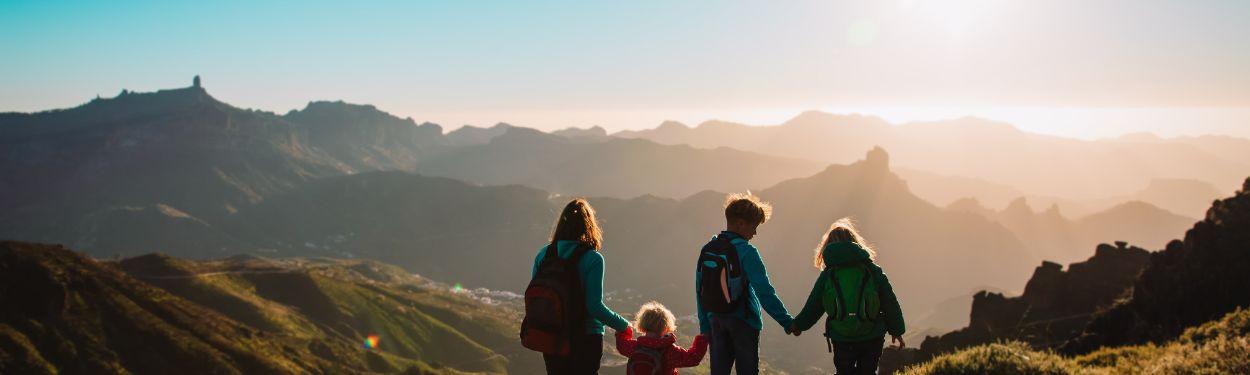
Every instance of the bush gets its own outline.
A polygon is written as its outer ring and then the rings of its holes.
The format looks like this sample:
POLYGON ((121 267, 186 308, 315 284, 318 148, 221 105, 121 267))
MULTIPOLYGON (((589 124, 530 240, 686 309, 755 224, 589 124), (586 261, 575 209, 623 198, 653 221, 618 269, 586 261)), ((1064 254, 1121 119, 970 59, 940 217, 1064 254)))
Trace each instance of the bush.
POLYGON ((1071 374, 1076 372, 1076 367, 1067 359, 1048 351, 1038 351, 1021 342, 1007 342, 982 345, 937 357, 928 363, 910 367, 903 372, 912 375, 937 374, 1071 374))
POLYGON ((1071 359, 1046 351, 1035 350, 1020 342, 998 343, 978 346, 940 356, 927 363, 908 368, 904 373, 913 375, 938 374, 1250 374, 1250 310, 1239 309, 1217 320, 1188 329, 1177 340, 1162 346, 1152 344, 1106 348, 1071 359))
POLYGON ((1250 335, 1250 309, 1237 308, 1239 309, 1227 314, 1219 320, 1206 323, 1200 326, 1187 329, 1181 336, 1180 341, 1188 343, 1202 343, 1218 337, 1242 337, 1250 335))
POLYGON ((1164 354, 1152 360, 1144 367, 1145 373, 1162 374, 1250 374, 1250 336, 1235 337, 1219 336, 1200 344, 1173 344, 1168 346, 1164 354))
POLYGON ((1144 367, 1150 360, 1159 356, 1164 353, 1164 349, 1150 343, 1149 345, 1104 348, 1091 353, 1080 356, 1073 359, 1073 364, 1090 372, 1099 372, 1113 374, 1135 374, 1144 372, 1144 367))

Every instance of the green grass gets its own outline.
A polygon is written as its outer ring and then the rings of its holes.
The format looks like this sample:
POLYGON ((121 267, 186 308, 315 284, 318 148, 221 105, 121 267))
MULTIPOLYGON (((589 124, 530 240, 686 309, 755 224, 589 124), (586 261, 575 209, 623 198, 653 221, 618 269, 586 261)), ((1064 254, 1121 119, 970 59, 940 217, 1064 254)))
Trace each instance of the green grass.
POLYGON ((1021 342, 996 343, 978 346, 937 357, 927 363, 910 367, 903 373, 912 375, 933 374, 1219 374, 1250 373, 1250 310, 1239 309, 1217 320, 1189 329, 1176 340, 1161 346, 1152 344, 1107 348, 1073 358, 1067 358, 1048 351, 1034 349, 1021 342))
POLYGON ((146 280, 178 296, 207 307, 296 347, 305 347, 317 356, 345 367, 381 373, 413 372, 422 373, 456 373, 460 371, 482 373, 531 372, 541 368, 539 356, 520 347, 515 338, 517 328, 512 310, 487 306, 466 296, 432 287, 421 278, 402 272, 399 268, 378 263, 325 259, 300 259, 285 261, 252 260, 245 262, 223 260, 195 262, 163 257, 149 257, 121 263, 137 275, 157 275, 146 280), (361 345, 368 334, 380 335, 378 349, 364 350, 361 345))

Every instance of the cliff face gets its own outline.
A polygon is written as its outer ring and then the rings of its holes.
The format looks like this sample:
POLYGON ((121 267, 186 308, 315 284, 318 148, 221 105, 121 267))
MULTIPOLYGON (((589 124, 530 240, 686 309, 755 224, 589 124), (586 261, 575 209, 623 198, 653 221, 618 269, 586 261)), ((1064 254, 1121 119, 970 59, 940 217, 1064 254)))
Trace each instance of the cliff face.
POLYGON ((1098 309, 1105 308, 1124 296, 1151 256, 1146 250, 1118 242, 1114 246, 1105 244, 1097 246, 1094 256, 1085 261, 1071 264, 1066 271, 1058 263, 1044 262, 1036 268, 1022 295, 1017 297, 1007 297, 999 293, 980 292, 974 296, 969 327, 937 337, 927 337, 916 352, 892 353, 884 358, 882 369, 892 371, 904 365, 924 361, 937 355, 977 345, 1003 340, 1019 340, 1036 347, 1054 347, 1078 335, 1098 309))
POLYGON ((1215 202, 1207 212, 1205 219, 1197 223, 1186 234, 1184 240, 1171 242, 1164 251, 1153 254, 1147 266, 1134 284, 1131 297, 1095 317, 1081 336, 1064 346, 1062 350, 1069 353, 1087 352, 1104 346, 1161 341, 1176 337, 1185 329, 1217 318, 1240 307, 1250 306, 1250 179, 1246 179, 1242 189, 1235 196, 1215 202))

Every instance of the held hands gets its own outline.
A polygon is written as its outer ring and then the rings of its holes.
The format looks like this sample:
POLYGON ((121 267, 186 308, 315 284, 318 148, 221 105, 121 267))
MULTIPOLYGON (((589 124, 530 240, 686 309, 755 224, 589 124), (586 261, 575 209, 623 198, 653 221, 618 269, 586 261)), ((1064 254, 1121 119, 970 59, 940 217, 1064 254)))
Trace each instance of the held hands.
POLYGON ((895 344, 897 344, 897 348, 900 349, 906 348, 906 345, 903 338, 901 336, 897 336, 891 335, 891 342, 895 344))
POLYGON ((787 334, 791 334, 797 337, 801 335, 802 331, 798 329, 796 325, 792 323, 789 327, 786 328, 786 332, 787 334))

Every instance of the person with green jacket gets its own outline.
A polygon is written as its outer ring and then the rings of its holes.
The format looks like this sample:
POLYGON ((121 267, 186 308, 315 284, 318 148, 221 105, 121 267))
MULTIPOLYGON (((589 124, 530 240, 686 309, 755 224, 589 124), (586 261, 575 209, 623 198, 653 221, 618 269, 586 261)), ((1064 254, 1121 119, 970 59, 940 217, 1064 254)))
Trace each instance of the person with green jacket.
POLYGON ((821 270, 803 308, 787 331, 796 335, 812 327, 821 316, 827 315, 825 336, 833 355, 837 374, 875 374, 882 351, 885 333, 889 334, 900 348, 906 347, 902 337, 906 330, 901 307, 882 268, 874 263, 875 253, 859 234, 850 218, 843 218, 834 223, 815 252, 814 266, 821 270))

